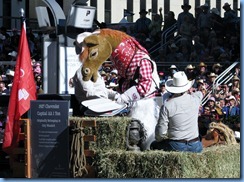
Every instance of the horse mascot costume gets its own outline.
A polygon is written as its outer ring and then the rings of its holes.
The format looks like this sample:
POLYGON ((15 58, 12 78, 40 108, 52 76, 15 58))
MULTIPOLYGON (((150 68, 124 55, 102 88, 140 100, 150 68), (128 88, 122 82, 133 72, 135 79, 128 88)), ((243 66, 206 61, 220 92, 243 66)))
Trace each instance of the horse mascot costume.
POLYGON ((95 31, 90 35, 84 38, 83 42, 80 43, 82 52, 79 54, 80 59, 84 60, 82 70, 81 70, 84 82, 89 80, 96 82, 98 75, 98 70, 106 60, 110 59, 114 68, 118 70, 119 84, 120 91, 116 92, 113 99, 118 103, 123 104, 127 104, 128 108, 130 108, 129 116, 133 119, 139 121, 142 125, 145 131, 144 140, 140 142, 139 146, 141 150, 146 150, 150 149, 150 144, 155 138, 154 132, 159 113, 160 105, 155 98, 155 94, 157 91, 159 83, 159 78, 155 62, 151 59, 147 50, 143 47, 132 37, 121 31, 109 29, 101 29, 95 31))

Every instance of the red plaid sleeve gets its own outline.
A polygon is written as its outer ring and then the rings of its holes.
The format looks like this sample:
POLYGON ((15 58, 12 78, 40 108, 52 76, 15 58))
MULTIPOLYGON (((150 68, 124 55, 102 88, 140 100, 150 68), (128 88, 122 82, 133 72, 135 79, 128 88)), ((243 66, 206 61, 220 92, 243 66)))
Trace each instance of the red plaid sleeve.
POLYGON ((139 77, 138 81, 137 90, 139 94, 143 97, 148 94, 150 93, 148 93, 151 87, 152 81, 152 65, 150 61, 151 60, 146 59, 142 59, 140 63, 139 77))

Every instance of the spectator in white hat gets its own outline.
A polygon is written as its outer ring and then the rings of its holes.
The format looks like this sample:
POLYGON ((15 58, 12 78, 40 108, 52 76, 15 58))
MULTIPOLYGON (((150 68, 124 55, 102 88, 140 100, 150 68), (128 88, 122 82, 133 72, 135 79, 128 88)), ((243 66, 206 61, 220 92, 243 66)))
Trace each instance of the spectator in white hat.
POLYGON ((16 61, 17 56, 17 52, 16 51, 12 51, 7 54, 11 57, 11 60, 9 61, 16 61))
POLYGON ((237 106, 236 98, 234 96, 230 96, 227 98, 225 99, 229 102, 229 106, 227 107, 228 109, 227 113, 227 117, 233 116, 240 115, 240 108, 238 107, 237 106))
POLYGON ((178 72, 178 68, 174 65, 172 65, 168 68, 170 73, 171 79, 173 77, 174 73, 178 72))
POLYGON ((116 86, 118 83, 118 76, 117 78, 118 74, 118 70, 115 69, 110 72, 110 77, 108 81, 108 86, 110 83, 114 83, 116 86))

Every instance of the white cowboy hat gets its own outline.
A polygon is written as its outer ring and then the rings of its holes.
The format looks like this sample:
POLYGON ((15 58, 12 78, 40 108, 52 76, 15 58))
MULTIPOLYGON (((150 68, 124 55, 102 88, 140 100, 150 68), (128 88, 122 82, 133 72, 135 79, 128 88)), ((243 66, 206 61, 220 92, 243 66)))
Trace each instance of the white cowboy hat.
POLYGON ((186 69, 185 67, 186 71, 188 69, 194 69, 196 67, 191 65, 193 64, 188 64, 190 65, 187 65, 186 69))
POLYGON ((118 71, 115 69, 116 70, 112 70, 111 73, 112 74, 113 73, 117 75, 118 75, 118 71))
POLYGON ((235 97, 231 95, 231 97, 230 95, 227 99, 226 97, 226 100, 235 100, 236 102, 236 98, 235 97))
POLYGON ((86 37, 92 34, 91 32, 85 32, 78 34, 74 43, 75 47, 75 50, 77 55, 81 54, 84 50, 85 49, 81 46, 83 42, 86 37), (81 45, 76 45, 79 44, 81 45))
POLYGON ((108 88, 111 88, 118 87, 118 84, 113 83, 115 82, 110 82, 110 84, 105 86, 108 88))
POLYGON ((78 43, 82 43, 84 39, 88 36, 92 34, 91 32, 85 32, 78 34, 76 38, 76 40, 78 43))
POLYGON ((167 69, 176 69, 178 68, 174 65, 172 65, 167 69))
POLYGON ((16 73, 12 70, 8 69, 6 72, 6 75, 14 77, 14 73, 16 73))
POLYGON ((182 93, 186 91, 191 88, 194 83, 194 80, 190 81, 188 79, 185 73, 186 72, 180 71, 176 72, 173 76, 173 79, 168 79, 166 82, 165 87, 168 92, 173 93, 182 93))
POLYGON ((9 56, 16 57, 17 56, 17 52, 16 51, 12 51, 8 53, 9 56))

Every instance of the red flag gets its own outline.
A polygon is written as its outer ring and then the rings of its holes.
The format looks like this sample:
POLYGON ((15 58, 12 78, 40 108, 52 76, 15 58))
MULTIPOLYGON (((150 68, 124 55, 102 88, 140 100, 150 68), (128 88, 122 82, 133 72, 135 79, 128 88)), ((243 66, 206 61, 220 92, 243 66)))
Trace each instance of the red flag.
POLYGON ((27 39, 26 34, 26 26, 24 21, 22 25, 22 29, 21 32, 17 58, 16 62, 15 71, 12 88, 9 101, 7 119, 4 136, 3 145, 2 147, 5 152, 11 153, 13 149, 17 146, 19 140, 20 122, 20 118, 25 112, 29 110, 30 106, 30 100, 36 100, 36 86, 32 69, 30 53, 27 39))

